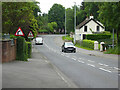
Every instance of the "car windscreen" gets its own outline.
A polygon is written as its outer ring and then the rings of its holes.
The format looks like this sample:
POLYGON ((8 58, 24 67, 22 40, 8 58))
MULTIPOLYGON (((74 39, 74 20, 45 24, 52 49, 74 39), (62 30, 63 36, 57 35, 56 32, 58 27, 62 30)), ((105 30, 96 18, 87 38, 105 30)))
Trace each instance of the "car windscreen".
POLYGON ((73 45, 75 44, 71 43, 67 42, 69 43, 65 43, 65 45, 70 46, 75 46, 73 45))

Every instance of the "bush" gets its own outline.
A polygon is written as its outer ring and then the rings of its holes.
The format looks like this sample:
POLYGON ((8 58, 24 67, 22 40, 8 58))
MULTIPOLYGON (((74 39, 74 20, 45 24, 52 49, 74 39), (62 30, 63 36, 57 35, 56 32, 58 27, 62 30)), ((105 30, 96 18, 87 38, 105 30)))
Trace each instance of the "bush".
POLYGON ((22 37, 18 37, 17 40, 17 45, 16 56, 16 60, 27 61, 27 54, 26 56, 27 50, 26 52, 27 47, 25 41, 26 40, 22 37))
POLYGON ((38 30, 38 33, 48 33, 50 31, 46 30, 42 29, 44 30, 38 30))
POLYGON ((118 47, 119 46, 115 47, 114 49, 112 48, 106 49, 108 50, 104 53, 107 54, 116 54, 120 55, 120 48, 119 50, 120 46, 118 47))
POLYGON ((111 34, 87 34, 86 37, 86 39, 91 40, 95 40, 106 39, 110 39, 111 38, 111 34))
POLYGON ((15 35, 10 34, 10 39, 17 38, 15 35))
POLYGON ((85 40, 82 41, 81 45, 88 48, 93 49, 94 49, 94 41, 85 39, 85 40))
POLYGON ((64 35, 62 38, 63 40, 72 41, 73 41, 73 37, 72 39, 71 37, 67 35, 66 38, 64 35))
POLYGON ((28 48, 28 52, 27 55, 28 53, 28 58, 31 58, 32 49, 32 45, 31 42, 26 42, 28 48))

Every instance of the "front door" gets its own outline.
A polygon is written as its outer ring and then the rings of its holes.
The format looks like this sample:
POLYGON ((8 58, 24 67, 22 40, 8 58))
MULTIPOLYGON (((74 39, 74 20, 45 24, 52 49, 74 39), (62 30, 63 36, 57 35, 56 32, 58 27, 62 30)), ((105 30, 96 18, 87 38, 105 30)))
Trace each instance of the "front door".
POLYGON ((83 40, 86 39, 86 34, 83 34, 83 40))

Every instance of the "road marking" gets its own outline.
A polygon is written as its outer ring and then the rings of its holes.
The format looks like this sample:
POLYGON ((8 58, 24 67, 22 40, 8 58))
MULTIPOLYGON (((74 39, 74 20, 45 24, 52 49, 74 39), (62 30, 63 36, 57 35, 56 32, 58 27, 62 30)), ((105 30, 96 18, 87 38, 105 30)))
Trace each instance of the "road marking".
POLYGON ((82 63, 86 63, 80 60, 78 60, 78 62, 82 63))
POLYGON ((107 66, 108 66, 110 65, 104 64, 102 65, 107 66))
POLYGON ((110 70, 107 70, 103 68, 99 68, 99 69, 107 72, 112 73, 110 70))
POLYGON ((94 62, 96 61, 88 60, 90 62, 94 62))
POLYGON ((76 61, 75 57, 74 59, 73 57, 72 59, 76 61))
POLYGON ((98 63, 100 65, 104 65, 102 63, 98 63))
POLYGON ((120 69, 116 67, 112 67, 115 69, 120 70, 120 69))
POLYGON ((95 67, 95 65, 91 64, 86 64, 93 67, 95 67))
POLYGON ((97 64, 101 65, 108 66, 110 65, 99 63, 97 64))

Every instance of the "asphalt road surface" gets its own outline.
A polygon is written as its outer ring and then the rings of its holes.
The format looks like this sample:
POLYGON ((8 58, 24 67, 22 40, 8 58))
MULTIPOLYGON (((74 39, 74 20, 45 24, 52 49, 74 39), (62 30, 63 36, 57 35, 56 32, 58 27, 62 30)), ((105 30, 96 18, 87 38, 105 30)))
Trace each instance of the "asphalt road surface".
POLYGON ((44 43, 43 45, 34 45, 34 47, 38 50, 53 64, 68 78, 76 85, 80 88, 118 88, 118 76, 119 78, 118 69, 120 69, 116 67, 118 67, 118 60, 115 60, 101 57, 86 55, 88 54, 84 54, 77 50, 77 52, 75 53, 64 53, 61 51, 61 47, 62 43, 60 39, 61 35, 45 35, 41 37, 43 37, 44 43), (59 39, 56 39, 57 38, 59 39))

